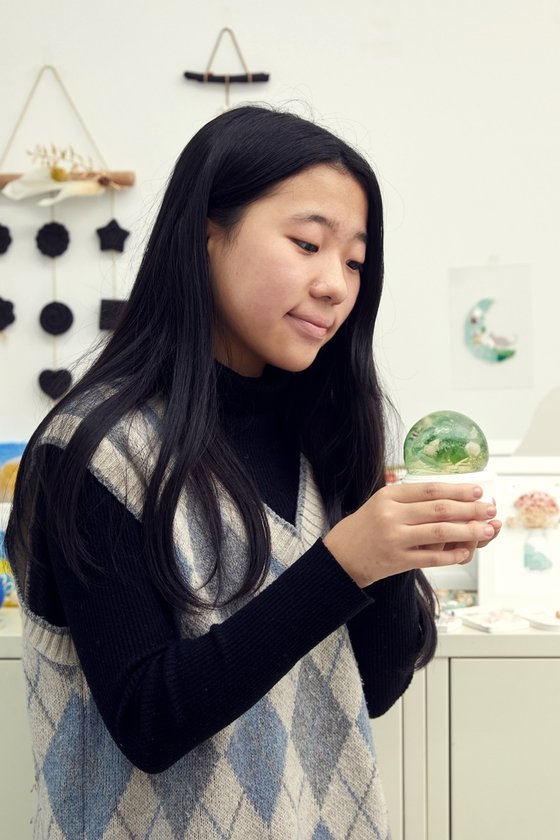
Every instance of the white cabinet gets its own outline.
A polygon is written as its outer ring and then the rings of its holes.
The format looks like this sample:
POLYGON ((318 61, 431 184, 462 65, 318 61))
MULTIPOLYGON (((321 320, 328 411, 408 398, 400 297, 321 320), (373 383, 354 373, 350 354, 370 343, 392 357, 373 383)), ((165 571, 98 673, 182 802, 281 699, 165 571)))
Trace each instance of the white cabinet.
POLYGON ((24 678, 20 660, 20 619, 17 609, 5 608, 0 611, 0 836, 9 840, 29 840, 32 835, 31 820, 34 813, 34 774, 29 731, 27 722, 24 678))
POLYGON ((491 840, 500 836, 512 840, 560 837, 560 659, 497 659, 452 659, 450 676, 451 742, 450 796, 454 840, 491 840))
POLYGON ((415 675, 412 685, 397 705, 372 728, 377 742, 380 765, 387 791, 394 840, 546 840, 560 836, 560 634, 528 630, 512 634, 487 634, 465 628, 457 633, 440 637, 436 658, 426 670, 415 675))

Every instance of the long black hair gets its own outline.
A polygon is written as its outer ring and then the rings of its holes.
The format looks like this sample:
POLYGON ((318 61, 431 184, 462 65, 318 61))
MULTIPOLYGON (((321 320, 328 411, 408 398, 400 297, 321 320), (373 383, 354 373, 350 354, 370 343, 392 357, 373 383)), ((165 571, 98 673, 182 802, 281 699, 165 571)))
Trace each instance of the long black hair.
MULTIPOLYGON (((76 514, 84 472, 102 439, 117 422, 155 397, 162 400, 165 408, 159 457, 146 489, 142 516, 147 572, 165 599, 176 607, 197 609, 203 606, 199 593, 190 589, 174 560, 172 525, 180 493, 186 487, 196 494, 217 556, 215 571, 219 582, 226 570, 220 552, 222 536, 216 487, 218 481, 234 498, 245 524, 249 550, 245 579, 238 596, 254 591, 264 580, 269 562, 269 534, 263 506, 230 449, 219 418, 212 336, 216 321, 206 241, 207 219, 212 219, 228 232, 234 230, 245 209, 287 178, 318 164, 332 165, 351 175, 364 189, 368 202, 368 246, 358 298, 350 316, 308 369, 296 376, 295 417, 303 451, 309 458, 332 525, 360 505, 385 483, 384 399, 372 358, 372 339, 383 283, 383 227, 381 194, 376 178, 367 161, 345 142, 318 125, 293 114, 264 107, 246 106, 227 111, 201 128, 181 153, 169 182, 125 310, 108 343, 90 369, 36 429, 22 458, 6 540, 10 558, 24 565, 30 500, 33 496, 31 474, 41 475, 41 447, 35 446, 55 415, 104 386, 110 386, 110 394, 93 406, 76 430, 59 460, 58 479, 50 478, 49 522, 70 565, 82 576, 91 562, 81 543, 76 514)), ((423 612, 424 642, 421 663, 433 653, 433 605, 426 579, 418 573, 418 598, 423 612)))

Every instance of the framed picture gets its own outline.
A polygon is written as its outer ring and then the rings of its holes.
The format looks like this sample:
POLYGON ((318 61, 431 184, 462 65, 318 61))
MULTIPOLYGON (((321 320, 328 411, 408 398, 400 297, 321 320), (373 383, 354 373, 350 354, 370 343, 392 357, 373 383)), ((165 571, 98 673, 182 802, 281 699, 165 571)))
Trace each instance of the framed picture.
POLYGON ((3 503, 10 503, 12 499, 13 489, 16 475, 20 459, 26 444, 21 442, 0 442, 0 505, 3 503))
POLYGON ((478 553, 478 580, 479 602, 484 607, 560 611, 560 457, 511 457, 498 459, 494 491, 497 507, 497 516, 503 523, 502 532, 492 543, 478 553))
POLYGON ((11 504, 0 503, 0 606, 15 606, 17 603, 17 596, 15 590, 12 570, 7 560, 4 545, 4 537, 11 508, 11 504))

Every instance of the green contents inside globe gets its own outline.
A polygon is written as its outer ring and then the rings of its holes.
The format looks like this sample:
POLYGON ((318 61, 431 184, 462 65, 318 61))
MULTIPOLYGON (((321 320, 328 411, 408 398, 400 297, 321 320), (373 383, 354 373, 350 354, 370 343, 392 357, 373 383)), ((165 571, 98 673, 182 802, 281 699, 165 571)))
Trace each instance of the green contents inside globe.
POLYGON ((470 418, 460 413, 452 411, 436 411, 416 422, 407 435, 404 444, 404 459, 407 472, 412 475, 458 474, 482 471, 487 467, 489 456, 488 445, 485 435, 477 424, 470 418))

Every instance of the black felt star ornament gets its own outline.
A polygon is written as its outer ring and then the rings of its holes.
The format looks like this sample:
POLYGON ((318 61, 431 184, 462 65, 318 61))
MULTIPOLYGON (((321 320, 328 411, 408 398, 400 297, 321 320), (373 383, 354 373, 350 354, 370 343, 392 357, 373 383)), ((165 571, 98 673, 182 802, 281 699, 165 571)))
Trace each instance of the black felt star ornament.
POLYGON ((111 250, 123 253, 125 240, 129 235, 129 231, 122 229, 114 218, 105 226, 96 230, 100 240, 100 250, 104 251, 111 250))
POLYGON ((0 225, 0 254, 5 253, 8 249, 12 241, 9 229, 5 225, 0 225))
POLYGON ((61 224, 53 222, 45 225, 38 231, 36 238, 37 245, 40 251, 45 255, 51 257, 59 256, 66 251, 70 240, 69 234, 66 228, 61 224))
POLYGON ((0 331, 3 330, 15 321, 14 309, 14 305, 11 301, 5 300, 0 297, 0 331))
POLYGON ((58 302, 53 302, 42 308, 40 315, 40 323, 43 329, 48 333, 54 335, 60 335, 66 332, 71 326, 73 322, 73 314, 70 308, 65 304, 58 302))

